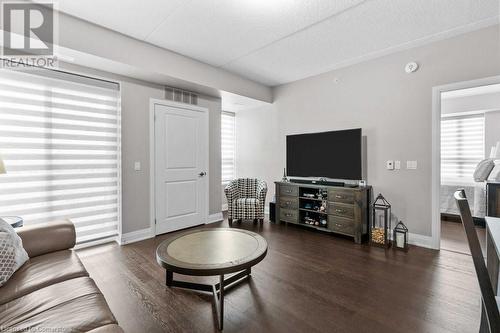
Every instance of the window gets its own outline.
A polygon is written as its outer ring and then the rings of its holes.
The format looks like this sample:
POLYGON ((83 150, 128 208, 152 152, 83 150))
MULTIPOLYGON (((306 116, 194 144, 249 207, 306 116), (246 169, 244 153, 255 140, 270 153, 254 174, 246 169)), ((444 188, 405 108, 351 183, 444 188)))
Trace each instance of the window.
POLYGON ((445 117, 441 118, 441 177, 443 183, 461 184, 462 183, 473 183, 473 173, 478 163, 483 159, 485 154, 484 133, 484 115, 475 115, 471 116, 445 117))
POLYGON ((235 113, 223 111, 221 117, 221 156, 222 160, 221 164, 222 168, 222 184, 227 185, 231 180, 235 178, 235 113))
POLYGON ((0 151, 5 163, 7 174, 0 175, 0 216, 21 216, 27 225, 69 218, 75 224, 78 244, 115 238, 118 234, 120 191, 120 135, 119 88, 118 84, 51 70, 34 70, 23 72, 0 70, 0 151))

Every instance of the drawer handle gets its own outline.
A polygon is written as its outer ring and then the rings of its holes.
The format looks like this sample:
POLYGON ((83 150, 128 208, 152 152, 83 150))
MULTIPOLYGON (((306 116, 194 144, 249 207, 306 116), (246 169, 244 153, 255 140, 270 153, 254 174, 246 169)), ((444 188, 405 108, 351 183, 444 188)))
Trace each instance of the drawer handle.
POLYGON ((293 192, 291 191, 293 190, 287 190, 284 192, 289 193, 293 192))
POLYGON ((340 195, 336 194, 338 195, 335 195, 335 198, 340 199, 346 198, 344 196, 340 195))
POLYGON ((285 203, 286 205, 290 205, 292 203, 290 201, 286 201, 285 203))
POLYGON ((338 223, 336 223, 334 224, 338 227, 343 227, 343 225, 338 223))
POLYGON ((344 213, 347 212, 343 209, 335 209, 335 212, 340 213, 344 213))
POLYGON ((290 217, 294 215, 293 214, 287 213, 285 215, 286 217, 290 217))

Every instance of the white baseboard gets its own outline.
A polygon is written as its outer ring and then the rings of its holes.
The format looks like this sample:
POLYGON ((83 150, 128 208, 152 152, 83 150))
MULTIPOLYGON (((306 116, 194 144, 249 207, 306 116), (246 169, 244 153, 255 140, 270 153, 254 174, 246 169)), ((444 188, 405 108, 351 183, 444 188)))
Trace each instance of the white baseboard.
POLYGON ((228 204, 226 203, 227 204, 223 204, 222 207, 222 211, 227 211, 228 209, 228 204))
POLYGON ((434 249, 433 242, 433 240, 431 236, 426 236, 418 234, 410 233, 408 236, 408 243, 417 246, 432 249, 434 249))
POLYGON ((154 232, 153 228, 149 227, 149 228, 142 229, 135 231, 123 234, 122 234, 118 244, 122 245, 129 244, 154 237, 154 232))
POLYGON ((207 223, 207 224, 212 223, 223 221, 223 213, 221 212, 213 214, 212 214, 208 216, 207 223))

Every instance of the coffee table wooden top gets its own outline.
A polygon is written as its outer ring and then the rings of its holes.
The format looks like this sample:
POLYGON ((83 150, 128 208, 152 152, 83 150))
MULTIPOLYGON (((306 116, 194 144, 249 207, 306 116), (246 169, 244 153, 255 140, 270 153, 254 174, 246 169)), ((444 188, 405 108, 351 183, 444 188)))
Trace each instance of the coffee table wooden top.
POLYGON ((252 266, 261 261, 267 255, 267 242, 263 237, 253 232, 245 230, 229 228, 211 228, 207 229, 195 230, 175 235, 161 243, 158 247, 156 253, 157 261, 163 267, 176 273, 201 276, 226 274, 240 271, 252 266))

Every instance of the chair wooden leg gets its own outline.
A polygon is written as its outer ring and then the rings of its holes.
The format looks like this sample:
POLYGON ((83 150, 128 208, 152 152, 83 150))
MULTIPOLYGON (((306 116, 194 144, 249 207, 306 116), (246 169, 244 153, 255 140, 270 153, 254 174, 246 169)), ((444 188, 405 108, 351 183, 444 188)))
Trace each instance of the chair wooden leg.
POLYGON ((259 219, 260 223, 260 225, 263 225, 264 219, 259 219))
POLYGON ((228 218, 229 226, 232 227, 233 218, 232 220, 232 218, 228 218))
POLYGON ((257 224, 257 219, 253 219, 253 223, 254 225, 257 224))

